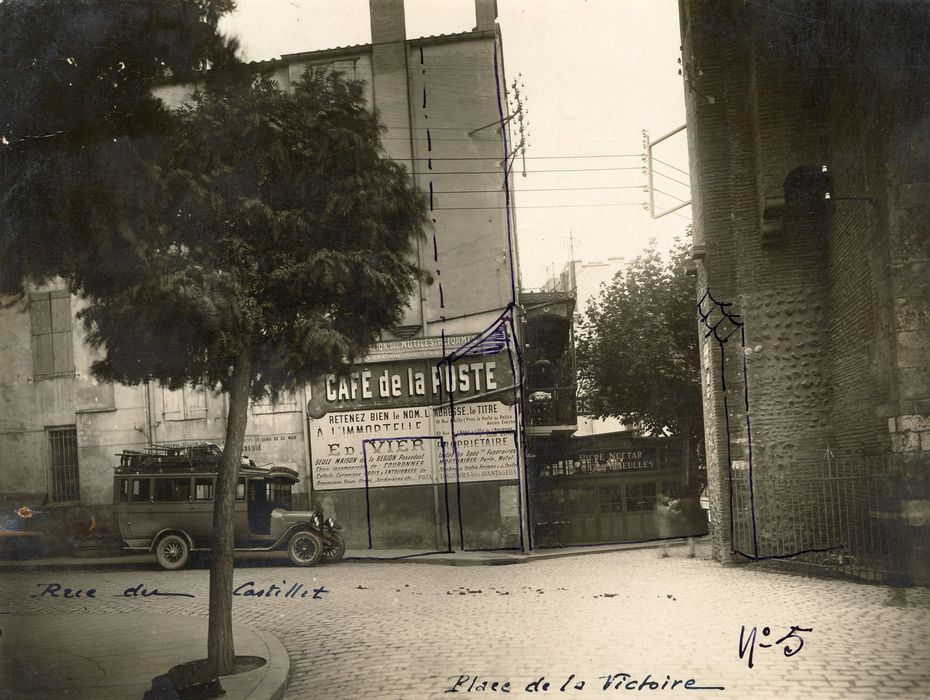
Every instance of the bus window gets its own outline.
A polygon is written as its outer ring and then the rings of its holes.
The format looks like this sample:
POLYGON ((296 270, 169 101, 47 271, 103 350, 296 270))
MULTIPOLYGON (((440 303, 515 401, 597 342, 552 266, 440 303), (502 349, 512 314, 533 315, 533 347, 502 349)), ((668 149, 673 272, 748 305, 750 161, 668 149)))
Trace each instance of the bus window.
POLYGON ((126 479, 118 479, 118 485, 119 491, 118 498, 120 502, 129 502, 130 486, 130 480, 126 479))
POLYGON ((212 501, 214 492, 214 483, 212 478, 195 478, 194 495, 194 500, 201 501, 212 501))
POLYGON ((151 495, 150 480, 146 478, 147 479, 132 479, 131 495, 130 498, 133 502, 145 501, 146 502, 150 500, 151 495))
POLYGON ((250 480, 249 489, 249 500, 258 503, 264 503, 268 500, 267 495, 267 485, 264 479, 253 479, 250 480))
POLYGON ((188 501, 190 498, 190 478, 154 478, 154 492, 156 501, 170 501, 174 502, 183 501, 188 501))
POLYGON ((245 500, 245 478, 242 477, 237 480, 236 500, 245 500))
POLYGON ((270 492, 269 501, 277 505, 290 509, 291 505, 291 483, 279 480, 274 480, 269 482, 270 488, 270 492))

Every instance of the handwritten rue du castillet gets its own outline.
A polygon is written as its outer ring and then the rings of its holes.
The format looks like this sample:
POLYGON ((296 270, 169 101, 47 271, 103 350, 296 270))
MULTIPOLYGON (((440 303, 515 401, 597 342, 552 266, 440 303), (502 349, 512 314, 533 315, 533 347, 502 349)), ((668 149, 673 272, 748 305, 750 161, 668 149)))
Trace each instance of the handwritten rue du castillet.
MULTIPOLYGON (((246 599, 265 598, 275 598, 319 600, 331 591, 322 586, 316 588, 307 586, 298 582, 289 584, 283 579, 281 583, 259 584, 250 579, 233 589, 233 596, 246 599)), ((42 598, 67 599, 71 600, 78 599, 98 599, 98 589, 94 587, 78 588, 65 586, 56 582, 34 584, 40 591, 29 596, 34 599, 42 598)), ((130 598, 177 597, 196 598, 193 593, 161 591, 157 588, 149 588, 141 583, 126 588, 120 593, 111 593, 110 596, 130 598)))

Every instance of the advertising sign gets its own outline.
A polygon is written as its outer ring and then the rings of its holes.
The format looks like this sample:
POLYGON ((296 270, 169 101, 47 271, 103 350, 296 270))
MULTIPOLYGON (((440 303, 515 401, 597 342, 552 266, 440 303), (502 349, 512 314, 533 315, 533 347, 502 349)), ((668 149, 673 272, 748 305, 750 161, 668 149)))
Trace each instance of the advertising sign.
POLYGON ((656 448, 631 448, 611 450, 607 449, 579 453, 578 458, 582 471, 589 472, 608 472, 621 471, 625 472, 640 471, 650 471, 658 469, 658 452, 656 448))
POLYGON ((307 413, 316 419, 331 411, 390 407, 439 406, 467 399, 487 397, 513 404, 516 398, 511 360, 507 353, 462 358, 451 365, 437 366, 436 361, 425 360, 357 365, 351 372, 342 375, 327 374, 312 384, 307 413))
POLYGON ((409 485, 516 479, 517 468, 514 409, 499 400, 438 407, 426 406, 331 412, 309 422, 314 488, 322 490, 409 485), (455 441, 451 440, 454 425, 455 441))

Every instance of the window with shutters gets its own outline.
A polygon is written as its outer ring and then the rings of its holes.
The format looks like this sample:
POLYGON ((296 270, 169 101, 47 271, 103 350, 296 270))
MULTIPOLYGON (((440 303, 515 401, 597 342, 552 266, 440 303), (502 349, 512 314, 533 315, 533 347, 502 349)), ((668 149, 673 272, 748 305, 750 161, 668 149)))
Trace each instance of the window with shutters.
POLYGON ((42 293, 34 293, 30 295, 30 307, 33 353, 33 371, 35 379, 74 376, 74 362, 72 340, 72 321, 69 292, 63 290, 42 293))
POLYGON ((292 391, 281 391, 274 401, 267 395, 256 401, 251 401, 252 414, 260 414, 277 413, 294 412, 299 410, 296 393, 292 391))
POLYGON ((163 416, 165 420, 186 420, 202 418, 206 417, 206 392, 204 388, 186 384, 183 388, 176 390, 163 389, 163 416))
POLYGON ((62 428, 48 429, 47 433, 49 446, 50 488, 50 500, 54 502, 69 501, 78 501, 80 497, 78 458, 76 431, 74 425, 62 428))

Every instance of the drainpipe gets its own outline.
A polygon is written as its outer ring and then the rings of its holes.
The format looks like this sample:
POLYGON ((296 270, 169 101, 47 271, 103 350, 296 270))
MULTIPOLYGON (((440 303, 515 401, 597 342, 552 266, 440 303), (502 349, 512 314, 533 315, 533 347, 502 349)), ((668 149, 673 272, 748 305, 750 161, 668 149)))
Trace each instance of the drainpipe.
POLYGON ((304 449, 303 453, 305 460, 305 483, 307 498, 307 507, 311 510, 312 500, 311 473, 311 456, 309 437, 309 429, 308 422, 309 420, 307 386, 305 383, 301 388, 301 401, 302 405, 301 416, 304 445, 304 449))

